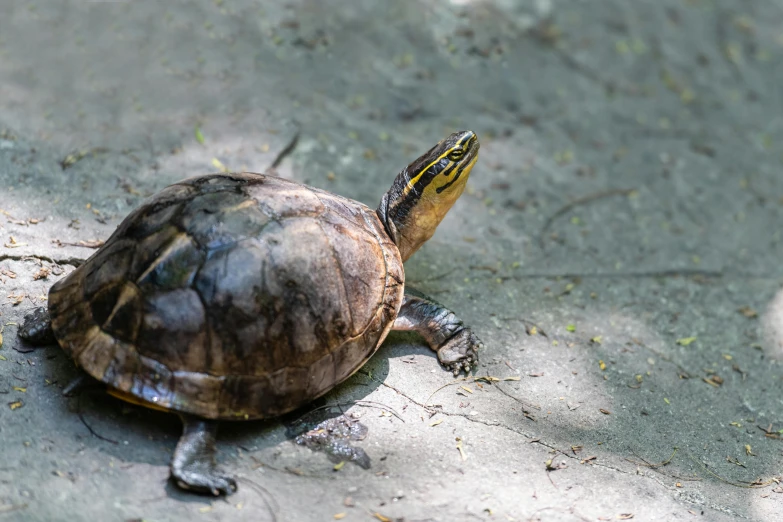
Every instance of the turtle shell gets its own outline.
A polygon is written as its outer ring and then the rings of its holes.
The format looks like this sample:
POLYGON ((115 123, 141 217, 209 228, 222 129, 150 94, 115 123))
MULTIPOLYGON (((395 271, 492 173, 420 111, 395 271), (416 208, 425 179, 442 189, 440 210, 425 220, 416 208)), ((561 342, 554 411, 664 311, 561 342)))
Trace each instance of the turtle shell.
POLYGON ((403 295, 404 273, 400 255, 374 211, 360 203, 278 177, 247 173, 193 178, 164 189, 127 217, 101 249, 73 272, 53 286, 48 296, 54 334, 62 348, 89 374, 132 399, 157 407, 214 419, 246 419, 270 417, 288 412, 326 393, 359 369, 383 341, 399 310, 403 295))

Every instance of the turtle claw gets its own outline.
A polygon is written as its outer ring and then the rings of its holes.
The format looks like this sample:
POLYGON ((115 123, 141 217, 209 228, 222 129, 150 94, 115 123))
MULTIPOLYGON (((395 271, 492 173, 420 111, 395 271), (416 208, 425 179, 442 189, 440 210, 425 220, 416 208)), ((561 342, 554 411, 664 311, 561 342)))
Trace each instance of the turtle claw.
POLYGON ((230 495, 237 491, 237 483, 232 477, 224 476, 214 472, 208 473, 192 470, 180 470, 175 479, 178 486, 183 489, 205 494, 209 493, 215 496, 226 495, 230 495))
POLYGON ((464 329, 451 338, 442 346, 437 351, 438 357, 442 365, 451 370, 454 376, 458 376, 463 369, 467 375, 478 362, 478 350, 483 348, 483 343, 477 338, 473 332, 468 329, 464 329))

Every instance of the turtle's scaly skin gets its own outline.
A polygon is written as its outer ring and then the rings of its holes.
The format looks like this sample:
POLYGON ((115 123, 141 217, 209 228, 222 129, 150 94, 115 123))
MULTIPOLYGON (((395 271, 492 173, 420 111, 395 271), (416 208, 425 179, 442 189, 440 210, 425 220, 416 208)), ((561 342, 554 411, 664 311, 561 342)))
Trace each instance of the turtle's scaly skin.
POLYGON ((53 331, 62 348, 89 374, 117 390, 151 405, 210 419, 254 419, 284 414, 322 395, 354 373, 373 354, 391 328, 403 298, 404 273, 400 254, 374 210, 348 199, 273 176, 246 173, 199 177, 168 187, 133 212, 94 256, 50 289, 49 302, 53 331))

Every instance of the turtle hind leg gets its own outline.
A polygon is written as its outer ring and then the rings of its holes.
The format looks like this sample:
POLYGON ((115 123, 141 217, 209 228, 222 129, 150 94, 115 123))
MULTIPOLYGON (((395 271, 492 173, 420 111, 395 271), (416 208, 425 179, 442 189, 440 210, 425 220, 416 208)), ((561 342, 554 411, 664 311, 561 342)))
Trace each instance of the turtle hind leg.
POLYGON ((232 478, 221 474, 216 468, 215 457, 215 442, 218 422, 182 415, 183 433, 176 446, 170 467, 172 476, 179 487, 201 493, 210 493, 216 496, 223 494, 228 495, 234 493, 237 489, 236 481, 232 478))
POLYGON ((44 346, 57 343, 52 329, 50 317, 47 308, 41 307, 35 309, 26 315, 22 325, 18 333, 19 337, 28 343, 37 346, 44 346))

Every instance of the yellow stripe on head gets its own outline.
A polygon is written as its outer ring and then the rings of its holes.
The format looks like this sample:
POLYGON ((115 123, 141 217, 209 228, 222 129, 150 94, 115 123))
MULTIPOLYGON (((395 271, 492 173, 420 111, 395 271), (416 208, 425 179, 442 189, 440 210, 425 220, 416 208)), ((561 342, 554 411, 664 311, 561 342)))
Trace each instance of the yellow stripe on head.
POLYGON ((471 131, 461 131, 453 134, 441 142, 408 166, 406 170, 409 180, 403 191, 403 199, 410 197, 418 198, 427 195, 432 192, 439 194, 457 184, 463 186, 476 159, 479 147, 477 136, 471 131))

